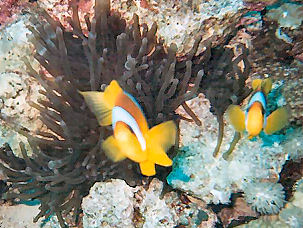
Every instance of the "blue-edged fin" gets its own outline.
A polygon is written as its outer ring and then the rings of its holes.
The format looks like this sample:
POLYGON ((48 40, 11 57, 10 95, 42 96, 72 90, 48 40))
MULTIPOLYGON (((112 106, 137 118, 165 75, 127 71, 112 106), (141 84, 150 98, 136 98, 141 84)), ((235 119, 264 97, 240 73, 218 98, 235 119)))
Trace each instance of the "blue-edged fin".
POLYGON ((101 126, 106 126, 111 125, 112 121, 112 110, 118 97, 123 91, 119 85, 117 81, 113 80, 110 84, 105 90, 104 92, 91 91, 83 92, 79 92, 84 98, 89 108, 95 115, 98 121, 101 126))
POLYGON ((289 115, 289 111, 285 106, 280 108, 279 108, 273 112, 267 117, 266 121, 266 125, 264 129, 264 132, 267 134, 272 134, 277 131, 281 130, 283 128, 288 124, 289 115))
POLYGON ((153 162, 146 160, 148 161, 141 162, 139 163, 140 169, 142 174, 148 176, 152 176, 156 174, 155 165, 153 162))
POLYGON ((112 136, 109 136, 102 144, 102 146, 101 146, 108 158, 115 162, 117 162, 125 159, 127 157, 122 152, 120 149, 120 147, 116 139, 112 136))
POLYGON ((227 110, 226 112, 227 112, 228 117, 231 124, 237 132, 243 132, 245 129, 245 113, 241 110, 240 106, 236 105, 230 105, 227 110))
POLYGON ((102 92, 93 91, 90 91, 86 92, 79 92, 84 98, 86 103, 89 108, 95 115, 97 119, 99 124, 102 126, 106 126, 111 125, 112 121, 112 108, 106 101, 104 97, 104 93, 102 92))

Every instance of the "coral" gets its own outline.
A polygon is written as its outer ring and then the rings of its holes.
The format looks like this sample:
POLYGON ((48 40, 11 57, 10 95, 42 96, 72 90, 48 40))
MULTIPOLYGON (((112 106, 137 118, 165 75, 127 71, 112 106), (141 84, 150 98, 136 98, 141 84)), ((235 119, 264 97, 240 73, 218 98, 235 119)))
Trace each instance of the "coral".
POLYGON ((38 206, 31 206, 22 204, 16 205, 11 206, 6 204, 2 204, 4 205, 0 205, 0 227, 24 227, 39 228, 41 224, 34 224, 32 220, 33 220, 34 214, 37 214, 39 211, 38 206))
POLYGON ((244 192, 244 196, 247 202, 247 203, 251 204, 252 208, 262 214, 277 214, 279 211, 283 206, 285 202, 284 198, 285 198, 283 187, 281 184, 277 183, 255 182, 251 182, 246 184, 243 190, 244 192))
POLYGON ((195 228, 200 227, 214 227, 217 219, 213 212, 206 208, 205 204, 198 200, 185 194, 180 195, 175 192, 162 193, 164 183, 155 178, 146 186, 139 186, 134 188, 129 186, 122 180, 111 179, 106 182, 101 182, 97 183, 92 187, 88 196, 84 198, 82 205, 84 214, 83 223, 83 227, 143 227, 147 228, 164 227, 186 226, 195 228))
POLYGON ((232 207, 226 207, 221 210, 218 214, 224 227, 228 227, 228 226, 233 224, 234 225, 236 221, 237 222, 247 221, 247 219, 250 219, 258 216, 257 212, 256 212, 246 203, 245 199, 241 197, 237 197, 234 201, 232 205, 232 207))
POLYGON ((301 24, 303 20, 302 18, 303 16, 303 6, 299 4, 293 3, 283 3, 285 4, 278 5, 280 4, 269 7, 268 13, 265 15, 268 17, 272 20, 274 20, 278 21, 280 27, 288 27, 293 29, 298 28, 301 24))
MULTIPOLYGON (((35 131, 42 128, 42 122, 36 118, 38 114, 38 111, 33 109, 29 104, 29 100, 35 101, 42 97, 38 92, 41 87, 37 82, 27 75, 24 63, 19 59, 25 56, 31 56, 33 49, 31 44, 29 44, 26 35, 31 32, 25 27, 28 22, 28 15, 24 15, 19 17, 19 20, 0 31, 0 81, 1 90, 0 95, 0 101, 1 117, 8 117, 23 126, 32 131, 35 131)), ((0 131, 0 144, 9 143, 9 144, 16 155, 22 155, 18 144, 20 141, 25 143, 27 148, 29 148, 26 138, 14 131, 1 120, 0 131)), ((37 64, 33 63, 34 68, 37 64)), ((29 61, 33 61, 32 57, 29 61)))
POLYGON ((268 227, 295 228, 299 228, 303 226, 303 208, 302 203, 303 189, 303 182, 301 178, 296 184, 294 196, 293 197, 280 212, 278 217, 276 217, 273 219, 269 219, 262 217, 245 225, 239 226, 244 228, 263 227, 268 227))
POLYGON ((291 228, 288 225, 283 222, 280 221, 275 219, 271 220, 271 218, 262 218, 261 216, 261 218, 250 222, 247 224, 239 226, 239 228, 274 228, 278 227, 281 228, 291 228))
POLYGON ((302 208, 297 207, 290 204, 290 205, 283 209, 279 215, 280 220, 289 225, 289 227, 294 228, 299 228, 303 226, 303 212, 302 208))
MULTIPOLYGON (((293 138, 289 138, 289 140, 285 142, 284 147, 285 153, 287 153, 289 158, 295 161, 296 161, 300 160, 303 156, 303 148, 302 141, 301 137, 291 137, 293 138)), ((299 127, 298 129, 295 129, 293 134, 294 136, 298 136, 302 135, 302 131, 299 127)))
POLYGON ((302 125, 303 117, 303 97, 302 93, 303 89, 303 79, 299 76, 303 73, 302 72, 301 70, 296 70, 288 72, 288 76, 285 80, 285 85, 282 90, 283 95, 285 99, 291 110, 291 114, 290 121, 294 122, 298 125, 302 125))
POLYGON ((90 227, 133 227, 132 219, 134 215, 134 201, 133 199, 136 188, 129 187, 123 180, 113 179, 106 182, 99 182, 94 184, 90 191, 89 195, 84 198, 82 204, 83 211, 84 215, 83 220, 83 226, 87 228, 90 227))
POLYGON ((241 10, 244 6, 242 1, 230 0, 223 1, 221 0, 208 0, 210 1, 192 0, 181 1, 167 0, 152 1, 146 0, 131 0, 113 0, 112 2, 113 8, 121 12, 124 18, 131 19, 134 12, 139 15, 140 21, 150 26, 151 26, 153 22, 156 22, 159 28, 158 35, 164 39, 165 44, 169 47, 172 43, 176 43, 178 48, 178 53, 182 55, 189 52, 195 41, 195 36, 202 35, 206 38, 212 36, 222 36, 226 31, 230 25, 235 23, 241 15, 241 10))
POLYGON ((26 6, 29 5, 29 1, 23 0, 7 0, 5 1, 1 1, 0 4, 0 27, 2 27, 8 23, 9 23, 16 19, 21 10, 26 6))
POLYGON ((144 221, 143 228, 162 227, 172 227, 176 225, 176 220, 178 219, 173 212, 172 208, 167 205, 164 199, 160 199, 160 195, 162 191, 163 187, 163 183, 158 181, 154 179, 151 183, 147 191, 141 191, 137 196, 138 200, 137 207, 144 221))
MULTIPOLYGON (((194 126, 194 124, 180 120, 180 130, 181 147, 178 153, 174 158, 173 168, 167 179, 168 183, 173 187, 192 194, 208 203, 230 203, 230 197, 232 192, 242 192, 246 184, 255 181, 267 180, 274 183, 278 181, 279 175, 290 151, 294 147, 286 142, 293 140, 298 141, 302 140, 302 133, 299 129, 294 131, 290 130, 276 135, 270 136, 265 139, 261 137, 252 140, 248 140, 244 137, 240 140, 233 152, 232 157, 229 161, 224 160, 221 155, 215 158, 212 155, 213 150, 216 146, 216 137, 218 130, 216 126, 216 117, 209 111, 210 103, 203 95, 199 95, 199 97, 187 102, 190 107, 200 118, 205 120, 202 126, 194 126)), ((234 131, 230 125, 225 124, 224 138, 221 150, 227 150, 230 142, 233 136, 234 131)), ((180 109, 178 110, 181 114, 185 112, 180 109)))

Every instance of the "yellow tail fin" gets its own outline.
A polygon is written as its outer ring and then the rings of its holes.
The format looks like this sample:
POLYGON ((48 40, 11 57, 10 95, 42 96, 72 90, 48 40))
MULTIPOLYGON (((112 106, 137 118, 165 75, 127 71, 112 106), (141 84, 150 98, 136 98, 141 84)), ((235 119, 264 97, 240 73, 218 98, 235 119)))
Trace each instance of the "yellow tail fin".
POLYGON ((243 132, 245 129, 245 113, 241 110, 240 106, 236 105, 230 105, 227 110, 226 112, 227 112, 228 117, 231 124, 237 132, 243 132))
POLYGON ((105 90, 104 92, 91 91, 83 92, 79 92, 84 98, 87 104, 90 109, 95 115, 98 121, 101 126, 106 126, 111 125, 112 121, 112 113, 111 113, 116 101, 117 97, 122 91, 122 90, 117 81, 113 80, 110 84, 105 90))
POLYGON ((172 160, 167 156, 166 152, 169 148, 175 144, 177 131, 175 123, 172 121, 169 121, 165 122, 155 126, 148 131, 146 136, 147 142, 147 146, 148 160, 159 165, 166 166, 171 166, 172 164, 172 160))
POLYGON ((283 128, 288 124, 289 114, 288 114, 289 112, 287 108, 285 107, 280 107, 269 115, 267 118, 266 123, 266 127, 265 125, 264 132, 267 134, 272 134, 277 131, 281 130, 283 128))
POLYGON ((148 176, 152 176, 156 174, 155 165, 153 162, 146 160, 148 161, 141 162, 139 163, 140 169, 142 174, 148 176))
POLYGON ((115 162, 117 162, 125 159, 126 157, 122 151, 121 151, 118 143, 116 139, 113 136, 109 136, 102 144, 102 146, 101 146, 108 158, 115 162))

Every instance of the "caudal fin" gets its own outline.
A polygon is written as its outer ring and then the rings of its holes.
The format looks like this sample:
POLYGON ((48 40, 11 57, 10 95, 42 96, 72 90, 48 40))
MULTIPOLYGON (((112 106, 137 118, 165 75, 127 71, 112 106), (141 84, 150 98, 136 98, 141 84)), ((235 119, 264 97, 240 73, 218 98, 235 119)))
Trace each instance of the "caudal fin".
POLYGON ((176 139, 177 129, 175 123, 172 121, 168 121, 157 125, 150 129, 147 133, 146 140, 147 138, 147 146, 148 160, 159 165, 166 166, 171 166, 172 164, 172 160, 167 156, 166 152, 169 148, 175 144, 176 139))
POLYGON ((243 132, 245 129, 245 113, 241 110, 240 106, 236 105, 230 105, 226 111, 231 125, 232 125, 237 132, 243 132))
POLYGON ((276 110, 269 115, 266 120, 266 125, 264 129, 264 132, 267 134, 272 134, 277 131, 281 130, 283 128, 288 124, 289 114, 289 110, 284 106, 285 107, 281 107, 276 110))
POLYGON ((83 92, 79 92, 84 98, 89 108, 95 115, 97 119, 99 124, 102 126, 106 126, 111 125, 112 121, 112 110, 115 104, 117 97, 122 91, 122 90, 117 81, 113 80, 110 84, 105 90, 104 92, 91 91, 83 92))

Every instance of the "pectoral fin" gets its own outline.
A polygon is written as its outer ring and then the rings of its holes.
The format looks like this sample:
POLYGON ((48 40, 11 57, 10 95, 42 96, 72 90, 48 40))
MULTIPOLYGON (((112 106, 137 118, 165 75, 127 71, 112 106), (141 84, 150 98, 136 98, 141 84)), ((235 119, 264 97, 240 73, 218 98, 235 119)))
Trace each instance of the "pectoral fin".
POLYGON ((111 125, 112 121, 112 110, 119 95, 119 94, 123 92, 117 81, 113 80, 110 84, 105 90, 104 92, 91 91, 83 92, 79 92, 84 98, 89 108, 95 115, 98 121, 101 126, 106 126, 111 125))
POLYGON ((143 151, 139 142, 137 138, 134 133, 131 132, 127 125, 122 122, 117 122, 116 126, 114 130, 114 135, 124 155, 130 159, 136 162, 141 162, 147 160, 147 151, 143 151))
POLYGON ((143 161, 145 162, 141 162, 139 163, 140 169, 142 174, 148 176, 152 176, 156 174, 155 165, 153 162, 149 161, 143 161))
POLYGON ((126 157, 121 150, 118 143, 114 137, 113 136, 109 136, 102 144, 102 146, 101 146, 108 158, 115 162, 121 161, 122 160, 126 158, 126 157))
POLYGON ((283 107, 279 108, 273 112, 267 117, 266 124, 264 131, 267 134, 272 134, 275 132, 280 130, 285 127, 288 123, 289 116, 289 112, 287 108, 286 107, 283 107))
POLYGON ((226 112, 227 112, 228 117, 231 124, 237 132, 243 132, 245 129, 245 113, 241 110, 240 106, 236 105, 230 105, 227 110, 226 112))

